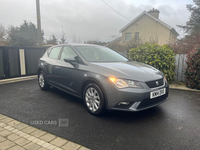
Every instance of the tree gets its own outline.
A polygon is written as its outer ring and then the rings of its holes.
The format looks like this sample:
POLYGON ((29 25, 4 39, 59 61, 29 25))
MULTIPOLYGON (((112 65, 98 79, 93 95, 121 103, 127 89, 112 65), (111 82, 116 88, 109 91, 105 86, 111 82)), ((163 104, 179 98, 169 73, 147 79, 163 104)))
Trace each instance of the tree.
POLYGON ((178 27, 182 28, 185 32, 187 34, 184 38, 177 40, 177 42, 170 45, 175 53, 180 54, 185 54, 192 49, 193 49, 194 46, 200 43, 200 0, 193 0, 195 6, 191 4, 189 4, 188 3, 187 8, 191 13, 191 17, 190 15, 189 21, 186 22, 186 25, 178 25, 178 27))
POLYGON ((2 24, 0 24, 0 41, 4 41, 6 33, 6 30, 4 25, 2 24))
POLYGON ((6 29, 4 25, 2 24, 0 24, 0 45, 5 45, 6 41, 7 30, 6 29))
MULTIPOLYGON (((31 22, 24 21, 24 23, 18 27, 11 26, 8 32, 8 38, 10 47, 11 46, 37 46, 38 44, 37 28, 36 28, 35 24, 34 24, 31 22)), ((43 38, 44 32, 42 32, 42 40, 43 38)))
POLYGON ((104 45, 108 44, 108 42, 104 42, 96 40, 90 40, 86 42, 83 43, 92 44, 106 46, 104 45))
POLYGON ((67 41, 66 40, 65 33, 62 33, 61 38, 59 43, 61 44, 65 44, 69 42, 67 41))
POLYGON ((68 38, 66 38, 65 33, 63 30, 63 25, 62 28, 62 33, 59 43, 61 44, 65 44, 69 42, 65 40, 68 38))
POLYGON ((178 42, 175 43, 170 45, 174 52, 174 53, 179 54, 185 54, 189 51, 194 48, 194 46, 199 44, 200 42, 200 33, 198 33, 191 35, 187 35, 183 38, 176 41, 178 42))
POLYGON ((200 0, 193 0, 193 1, 196 6, 191 5, 193 4, 189 4, 188 3, 187 8, 191 13, 191 17, 190 15, 189 21, 186 22, 186 25, 178 25, 178 27, 181 27, 185 32, 186 33, 190 34, 188 35, 196 34, 198 32, 199 34, 200 30, 200 0))
POLYGON ((52 33, 52 38, 51 38, 48 40, 46 40, 46 43, 49 44, 57 45, 58 43, 58 38, 55 38, 57 37, 53 34, 52 33))
POLYGON ((119 33, 118 35, 114 35, 110 36, 110 41, 112 41, 120 37, 121 35, 119 33))

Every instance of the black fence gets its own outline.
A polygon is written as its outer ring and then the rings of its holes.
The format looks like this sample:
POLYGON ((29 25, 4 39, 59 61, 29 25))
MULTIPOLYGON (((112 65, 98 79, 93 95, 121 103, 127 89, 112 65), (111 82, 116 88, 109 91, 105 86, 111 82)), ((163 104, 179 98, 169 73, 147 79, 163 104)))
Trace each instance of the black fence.
POLYGON ((36 47, 8 47, 0 46, 0 79, 10 78, 24 76, 32 75, 36 75, 37 73, 37 67, 39 58, 44 54, 47 48, 40 47, 42 48, 36 47))

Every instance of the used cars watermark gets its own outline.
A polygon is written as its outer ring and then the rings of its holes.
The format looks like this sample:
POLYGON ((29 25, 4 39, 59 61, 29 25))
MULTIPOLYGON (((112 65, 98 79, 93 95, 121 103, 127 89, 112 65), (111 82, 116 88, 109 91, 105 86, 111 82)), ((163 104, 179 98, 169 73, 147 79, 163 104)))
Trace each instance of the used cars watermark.
POLYGON ((60 118, 57 120, 34 120, 30 121, 30 124, 33 125, 50 125, 62 127, 68 127, 69 125, 69 119, 65 118, 60 118))

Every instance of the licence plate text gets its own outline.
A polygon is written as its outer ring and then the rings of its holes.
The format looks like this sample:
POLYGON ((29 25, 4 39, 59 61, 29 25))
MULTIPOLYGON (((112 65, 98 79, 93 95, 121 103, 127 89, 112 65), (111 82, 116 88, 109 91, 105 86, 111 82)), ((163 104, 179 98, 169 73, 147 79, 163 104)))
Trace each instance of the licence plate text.
POLYGON ((152 99, 163 95, 166 94, 166 88, 161 89, 156 91, 151 92, 150 95, 150 99, 152 99))

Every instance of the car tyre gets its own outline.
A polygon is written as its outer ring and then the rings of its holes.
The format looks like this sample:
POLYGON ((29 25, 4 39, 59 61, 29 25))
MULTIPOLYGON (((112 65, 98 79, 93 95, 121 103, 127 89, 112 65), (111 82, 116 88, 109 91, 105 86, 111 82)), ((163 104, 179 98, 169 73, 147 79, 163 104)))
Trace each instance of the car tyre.
POLYGON ((84 102, 85 105, 89 113, 93 115, 98 116, 103 115, 106 111, 105 101, 102 90, 101 89, 98 85, 94 83, 91 83, 89 84, 85 87, 83 96, 84 102))
POLYGON ((49 89, 50 87, 51 86, 47 83, 46 78, 43 72, 44 71, 40 71, 38 75, 38 83, 40 88, 45 91, 49 89))

